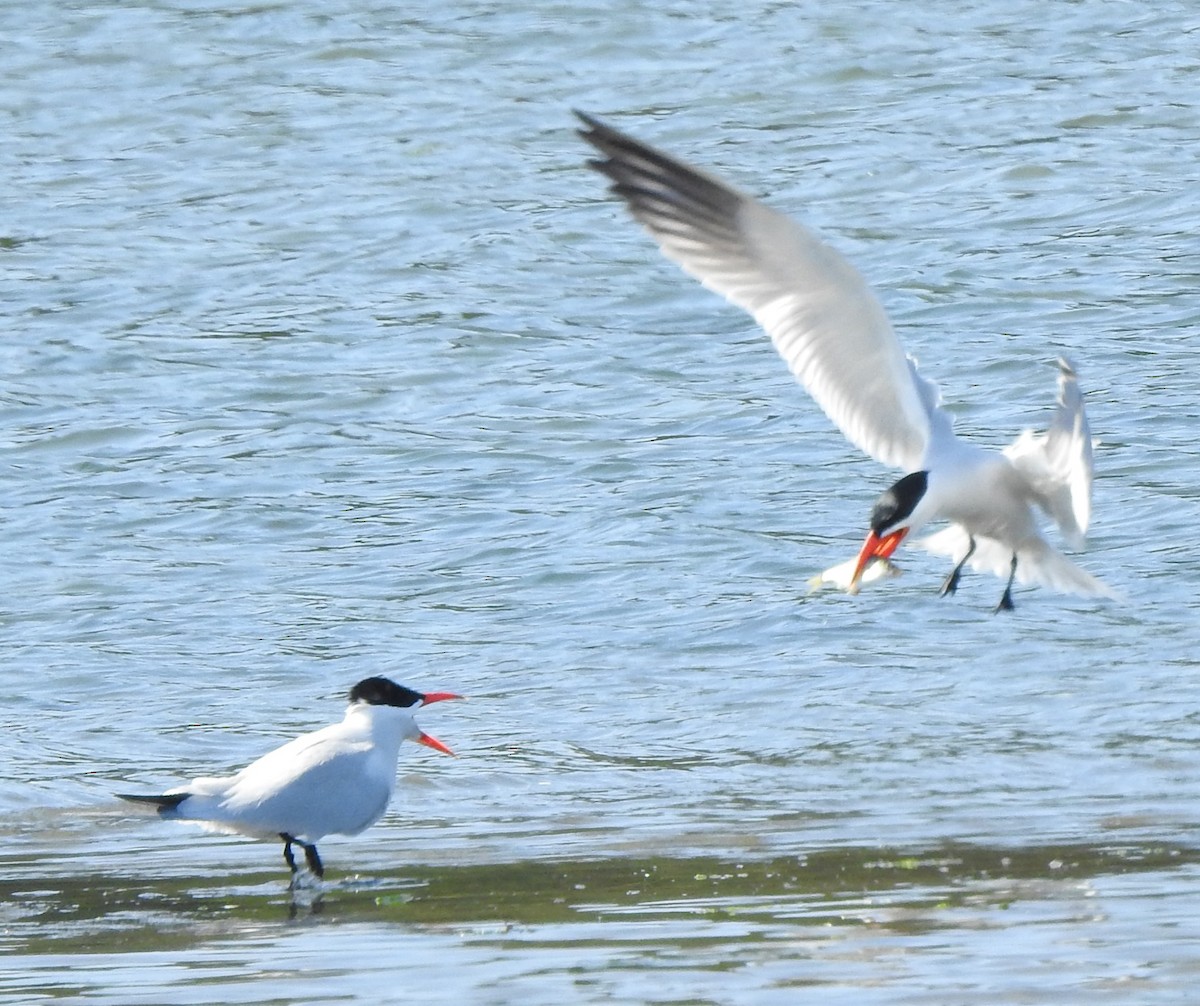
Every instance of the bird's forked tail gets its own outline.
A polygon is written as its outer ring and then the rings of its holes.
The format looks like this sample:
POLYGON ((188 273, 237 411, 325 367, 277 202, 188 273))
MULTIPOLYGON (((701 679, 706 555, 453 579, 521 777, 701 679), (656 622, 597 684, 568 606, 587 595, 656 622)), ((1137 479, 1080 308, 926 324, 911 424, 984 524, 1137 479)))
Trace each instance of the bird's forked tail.
POLYGON ((129 802, 153 805, 161 815, 167 815, 176 809, 191 794, 185 792, 156 795, 122 794, 115 794, 118 798, 129 802))

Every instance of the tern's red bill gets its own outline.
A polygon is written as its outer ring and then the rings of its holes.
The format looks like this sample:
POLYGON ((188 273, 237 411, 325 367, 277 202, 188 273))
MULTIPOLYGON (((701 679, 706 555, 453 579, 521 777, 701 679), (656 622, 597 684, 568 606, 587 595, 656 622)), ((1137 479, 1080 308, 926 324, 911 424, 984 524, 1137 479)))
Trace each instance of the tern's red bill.
POLYGON ((425 733, 421 733, 416 742, 448 755, 454 755, 454 753, 447 745, 433 737, 425 733))
POLYGON ((870 561, 875 558, 887 559, 894 553, 908 532, 908 527, 903 527, 881 537, 873 530, 869 532, 857 558, 850 583, 847 589, 849 593, 857 593, 862 575, 870 561))
MULTIPOLYGON (((427 734, 421 733, 416 742, 448 755, 454 755, 453 751, 442 742, 427 734)), ((435 702, 450 700, 459 700, 464 697, 455 693, 443 692, 432 692, 424 694, 422 705, 428 705, 435 702)))
POLYGON ((441 692, 434 692, 430 693, 425 693, 421 705, 427 705, 436 702, 448 700, 460 700, 464 697, 455 693, 441 692))

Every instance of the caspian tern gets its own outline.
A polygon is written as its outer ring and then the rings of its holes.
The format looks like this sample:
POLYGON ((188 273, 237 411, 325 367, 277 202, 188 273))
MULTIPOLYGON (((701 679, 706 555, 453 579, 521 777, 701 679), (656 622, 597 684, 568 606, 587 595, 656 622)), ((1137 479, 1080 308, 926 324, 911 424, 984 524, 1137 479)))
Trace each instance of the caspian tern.
POLYGON ((1011 609, 1013 580, 1040 584, 1062 592, 1114 596, 1113 591, 1050 545, 1039 531, 1033 507, 1050 515, 1071 547, 1081 548, 1091 510, 1092 440, 1074 368, 1060 357, 1058 406, 1045 435, 1026 432, 1001 453, 988 451, 957 438, 936 386, 920 375, 913 360, 905 355, 880 303, 852 264, 807 228, 706 172, 667 155, 579 111, 586 128, 578 133, 604 156, 587 164, 611 180, 611 189, 657 242, 664 254, 707 287, 751 314, 769 335, 790 369, 847 439, 881 463, 909 472, 880 496, 871 513, 867 537, 855 560, 846 588, 853 594, 872 559, 888 559, 911 532, 936 519, 951 525, 921 542, 930 551, 951 556, 956 565, 941 587, 941 595, 955 593, 964 565, 1008 578, 997 611, 1011 609))
POLYGON ((320 879, 325 872, 315 844, 327 834, 358 834, 382 817, 393 793, 400 746, 407 739, 451 755, 449 747, 421 731, 413 719, 412 709, 461 696, 442 692, 421 694, 383 677, 371 677, 358 682, 349 692, 349 706, 342 721, 296 738, 275 749, 232 776, 200 778, 159 795, 116 794, 124 800, 155 805, 163 817, 198 823, 210 829, 284 841, 284 858, 294 876, 298 870, 291 846, 301 846, 310 870, 320 879))

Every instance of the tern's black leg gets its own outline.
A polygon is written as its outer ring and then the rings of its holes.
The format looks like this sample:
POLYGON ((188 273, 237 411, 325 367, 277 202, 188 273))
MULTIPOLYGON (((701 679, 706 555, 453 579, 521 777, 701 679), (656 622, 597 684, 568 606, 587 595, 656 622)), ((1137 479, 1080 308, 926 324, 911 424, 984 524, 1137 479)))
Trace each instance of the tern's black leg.
POLYGON ((968 536, 969 545, 968 550, 946 578, 939 592, 939 596, 947 596, 956 592, 961 574, 967 562, 973 554, 976 548, 976 543, 973 536, 968 536))
POLYGON ((308 843, 297 841, 304 849, 308 866, 315 876, 319 878, 323 878, 324 868, 318 853, 317 848, 315 843, 308 843))
POLYGON ((294 837, 286 833, 280 832, 279 836, 284 842, 284 858, 292 874, 296 874, 298 869, 292 850, 292 844, 297 841, 294 837))
POLYGON ((284 857, 293 875, 298 874, 298 868, 292 848, 293 844, 298 845, 304 849, 307 864, 312 873, 318 878, 323 878, 324 868, 318 853, 315 843, 306 842, 290 834, 281 832, 279 836, 284 842, 284 857))
POLYGON ((1011 593, 1017 567, 1018 561, 1016 553, 1013 553, 1010 564, 1010 572, 1005 590, 994 611, 996 613, 1002 611, 1010 611, 1014 609, 1011 593))

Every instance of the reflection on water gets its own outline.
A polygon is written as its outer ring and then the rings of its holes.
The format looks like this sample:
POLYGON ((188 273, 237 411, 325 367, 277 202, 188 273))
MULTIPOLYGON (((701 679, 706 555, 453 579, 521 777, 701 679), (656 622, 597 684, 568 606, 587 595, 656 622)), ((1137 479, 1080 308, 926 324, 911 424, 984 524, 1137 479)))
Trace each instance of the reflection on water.
POLYGON ((243 877, 234 885, 208 876, 146 881, 108 875, 46 876, 38 880, 36 864, 22 863, 23 880, 0 882, 7 949, 27 953, 162 949, 190 945, 200 936, 321 915, 337 922, 367 921, 417 926, 540 926, 633 917, 649 920, 681 917, 815 925, 879 925, 899 931, 922 931, 956 923, 939 920, 958 907, 1007 909, 1017 902, 1079 898, 1099 878, 1131 874, 1160 874, 1200 864, 1200 851, 1188 847, 1063 845, 1001 849, 956 845, 921 851, 853 848, 815 851, 798 857, 736 861, 706 857, 517 862, 457 867, 411 867, 400 878, 350 877, 290 889, 280 873, 243 877))
POLYGON ((927 849, 848 848, 763 860, 663 856, 591 861, 521 861, 469 867, 411 868, 398 877, 349 877, 290 895, 280 874, 251 875, 232 882, 205 875, 139 882, 123 871, 67 877, 25 861, 22 882, 2 884, 5 969, 0 975, 0 1002, 76 996, 89 1002, 324 1002, 345 999, 436 1003, 727 1002, 792 1003, 798 990, 820 988, 822 1003, 892 1003, 902 988, 911 1002, 992 1004, 1036 986, 1039 1001, 1085 1003, 1106 990, 1122 995, 1152 976, 1154 992, 1186 999, 1194 971, 1194 916, 1188 892, 1195 879, 1200 853, 1189 847, 1064 845, 1004 849, 961 844, 927 849))

